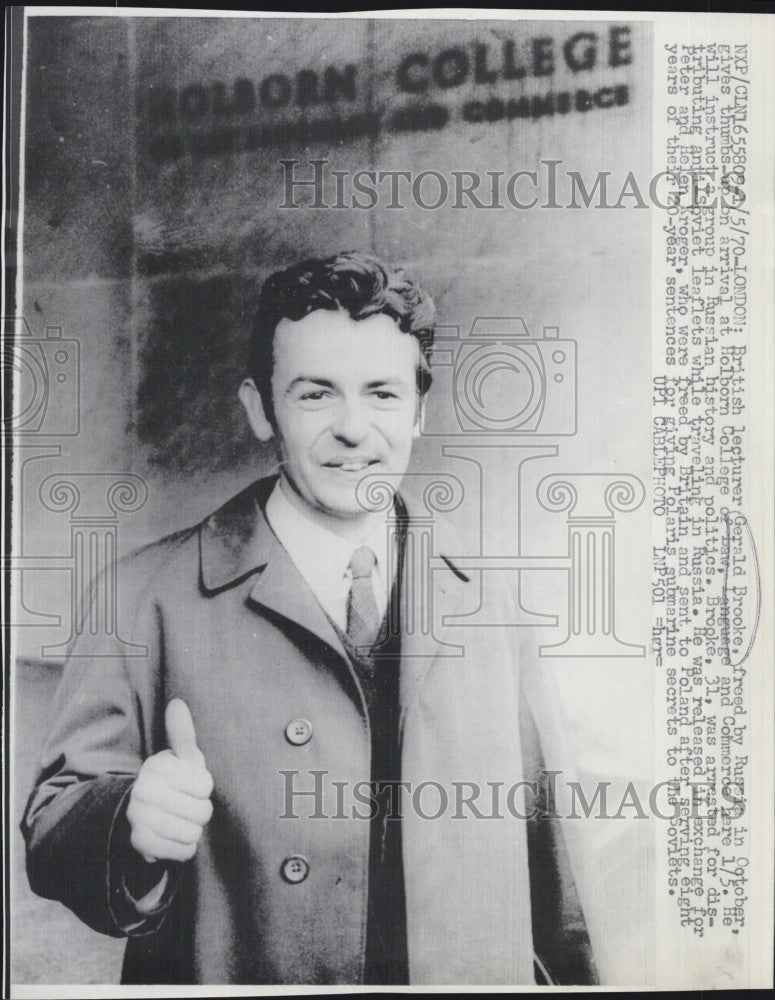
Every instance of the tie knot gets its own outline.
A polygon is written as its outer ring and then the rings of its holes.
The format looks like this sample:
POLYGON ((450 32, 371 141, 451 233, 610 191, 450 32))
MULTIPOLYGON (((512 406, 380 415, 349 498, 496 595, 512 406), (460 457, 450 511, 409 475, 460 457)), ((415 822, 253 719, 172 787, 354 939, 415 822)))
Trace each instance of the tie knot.
POLYGON ((354 551, 349 566, 353 580, 370 577, 373 569, 376 563, 376 558, 375 554, 371 548, 367 546, 362 546, 354 551))

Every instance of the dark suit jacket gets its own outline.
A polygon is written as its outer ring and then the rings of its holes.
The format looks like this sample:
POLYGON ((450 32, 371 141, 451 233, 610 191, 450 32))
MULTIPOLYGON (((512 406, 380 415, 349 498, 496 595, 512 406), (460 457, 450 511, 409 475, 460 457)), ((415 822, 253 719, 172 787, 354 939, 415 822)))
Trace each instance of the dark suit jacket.
MULTIPOLYGON (((362 981, 368 880, 369 822, 355 819, 337 820, 334 781, 367 782, 370 775, 370 741, 361 685, 335 631, 265 520, 262 510, 275 479, 250 486, 197 527, 166 538, 119 563, 119 626, 111 636, 79 636, 57 696, 57 717, 23 821, 29 880, 36 893, 60 900, 98 932, 129 936, 123 982, 356 984, 362 981), (130 866, 123 809, 142 760, 165 748, 164 708, 171 697, 184 698, 192 712, 200 745, 214 780, 214 812, 192 862, 171 867, 168 888, 154 912, 139 914, 128 886, 130 866), (288 741, 285 727, 297 717, 312 722, 313 737, 301 747, 288 741), (288 818, 288 788, 310 791, 320 782, 324 816, 315 815, 313 797, 292 799, 296 819, 288 818), (283 877, 285 860, 296 854, 306 858, 310 874, 296 884, 283 877)), ((457 817, 451 800, 445 813, 433 821, 404 806, 402 822, 410 982, 429 984, 521 984, 534 982, 533 949, 560 983, 595 982, 588 938, 560 829, 555 821, 457 817)), ((435 572, 409 580, 413 560, 405 560, 404 593, 416 595, 404 605, 401 675, 401 778, 414 788, 426 781, 452 794, 456 782, 503 782, 504 788, 539 771, 543 763, 510 629, 455 629, 437 623, 476 601, 475 583, 444 555, 435 572), (422 609, 436 623, 434 635, 423 627, 422 609)))

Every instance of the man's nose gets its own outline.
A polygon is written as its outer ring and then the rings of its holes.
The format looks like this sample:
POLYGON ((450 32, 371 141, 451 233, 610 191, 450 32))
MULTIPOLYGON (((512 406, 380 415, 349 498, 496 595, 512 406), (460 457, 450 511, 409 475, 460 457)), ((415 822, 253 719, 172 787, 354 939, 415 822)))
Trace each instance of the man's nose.
POLYGON ((361 442, 368 432, 369 426, 368 414, 364 405, 357 401, 350 401, 346 400, 341 403, 335 420, 331 427, 332 432, 336 439, 350 445, 356 445, 361 442))

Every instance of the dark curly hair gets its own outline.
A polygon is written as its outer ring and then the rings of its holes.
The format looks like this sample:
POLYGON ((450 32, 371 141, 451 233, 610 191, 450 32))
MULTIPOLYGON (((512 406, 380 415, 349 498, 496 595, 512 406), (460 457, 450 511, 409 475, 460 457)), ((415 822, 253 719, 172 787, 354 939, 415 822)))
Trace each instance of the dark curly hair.
POLYGON ((268 419, 274 421, 271 390, 271 378, 274 364, 273 341, 276 327, 282 319, 297 321, 315 310, 345 310, 355 321, 383 312, 396 321, 401 331, 415 337, 419 342, 421 362, 418 368, 418 390, 424 396, 432 382, 428 359, 432 347, 435 327, 435 307, 431 297, 401 269, 382 262, 374 256, 360 251, 347 251, 324 259, 307 259, 271 275, 262 285, 249 348, 249 371, 261 395, 268 419))

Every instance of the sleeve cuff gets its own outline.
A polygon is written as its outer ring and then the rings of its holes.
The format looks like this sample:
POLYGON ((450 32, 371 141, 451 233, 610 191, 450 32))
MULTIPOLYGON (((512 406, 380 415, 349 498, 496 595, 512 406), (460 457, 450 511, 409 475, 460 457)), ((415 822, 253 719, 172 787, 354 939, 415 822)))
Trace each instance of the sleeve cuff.
POLYGON ((140 898, 136 898, 136 894, 130 891, 125 879, 124 884, 126 891, 131 897, 135 899, 135 907, 139 913, 146 915, 154 911, 160 904, 169 880, 169 871, 165 869, 160 880, 156 886, 140 898))
POLYGON ((126 815, 131 785, 120 802, 115 814, 109 837, 108 850, 108 885, 109 907, 115 924, 123 934, 134 936, 154 933, 160 927, 177 892, 181 866, 175 862, 146 862, 132 846, 130 840, 131 830, 126 815))

